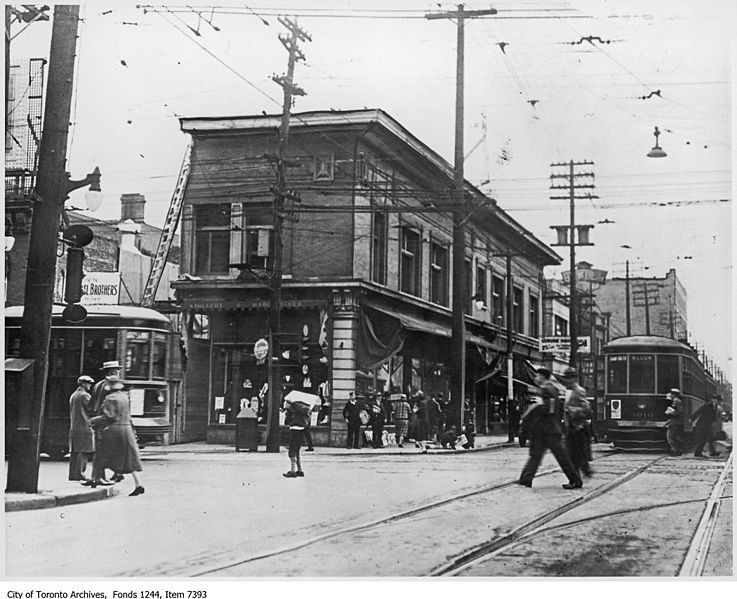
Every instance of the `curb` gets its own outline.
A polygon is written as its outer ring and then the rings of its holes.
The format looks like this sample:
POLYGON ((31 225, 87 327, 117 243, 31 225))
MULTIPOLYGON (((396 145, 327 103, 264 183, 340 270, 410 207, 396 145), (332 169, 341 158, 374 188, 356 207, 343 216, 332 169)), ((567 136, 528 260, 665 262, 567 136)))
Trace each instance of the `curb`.
POLYGON ((36 494, 10 493, 5 493, 5 513, 12 512, 51 508, 86 503, 106 499, 116 495, 120 492, 111 486, 81 492, 76 490, 62 491, 42 491, 36 494))
MULTIPOLYGON (((453 450, 443 449, 430 449, 426 452, 422 452, 418 447, 415 451, 395 451, 389 450, 363 451, 364 447, 358 452, 343 453, 334 453, 328 450, 335 448, 324 447, 325 451, 318 451, 322 448, 317 445, 315 454, 338 456, 354 456, 369 457, 392 456, 433 455, 455 455, 489 451, 518 446, 517 442, 511 443, 507 441, 469 449, 457 449, 453 450)), ((228 455, 240 453, 249 454, 266 454, 265 451, 252 452, 240 451, 233 449, 213 448, 212 450, 185 452, 176 451, 172 452, 161 451, 141 454, 141 460, 155 460, 162 457, 201 455, 228 455)))

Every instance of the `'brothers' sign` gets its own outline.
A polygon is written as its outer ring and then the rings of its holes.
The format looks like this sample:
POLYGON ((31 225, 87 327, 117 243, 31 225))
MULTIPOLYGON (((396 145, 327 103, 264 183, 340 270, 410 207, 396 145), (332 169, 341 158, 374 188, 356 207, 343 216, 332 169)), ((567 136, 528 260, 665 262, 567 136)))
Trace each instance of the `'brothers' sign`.
POLYGON ((84 305, 113 304, 118 304, 120 285, 120 272, 94 272, 92 273, 86 273, 82 282, 82 297, 80 303, 84 305))

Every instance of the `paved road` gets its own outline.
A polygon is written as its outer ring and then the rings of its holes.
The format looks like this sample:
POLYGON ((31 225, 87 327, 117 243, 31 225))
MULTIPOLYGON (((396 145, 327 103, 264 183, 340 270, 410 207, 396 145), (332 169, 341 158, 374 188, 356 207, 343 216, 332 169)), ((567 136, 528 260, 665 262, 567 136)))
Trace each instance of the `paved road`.
MULTIPOLYGON (((286 479, 281 476, 287 465, 286 454, 159 455, 144 462, 146 495, 130 499, 126 494, 133 482, 126 480, 120 496, 97 503, 6 514, 6 576, 17 577, 186 576, 216 564, 227 564, 360 523, 367 523, 467 490, 515 480, 527 453, 518 447, 477 454, 382 456, 305 454, 305 479, 286 479)), ((295 575, 314 576, 423 575, 452 555, 502 533, 617 477, 656 456, 625 456, 597 451, 596 474, 583 491, 563 491, 564 476, 558 472, 536 480, 533 490, 512 486, 449 503, 437 509, 320 543, 282 557, 255 561, 216 572, 218 576, 295 575)), ((525 545, 510 549, 503 559, 466 573, 478 575, 673 575, 682 559, 706 497, 720 470, 717 461, 667 458, 655 468, 563 517, 574 520, 626 505, 631 508, 664 501, 700 500, 559 529, 525 545), (573 549, 559 555, 554 548, 562 545, 573 549), (631 556, 654 554, 645 562, 631 556), (607 565, 613 557, 618 567, 607 565)), ((707 570, 712 575, 731 575, 731 514, 724 506, 719 527, 719 549, 708 559, 707 570)), ((547 456, 542 469, 551 469, 555 462, 547 456)))

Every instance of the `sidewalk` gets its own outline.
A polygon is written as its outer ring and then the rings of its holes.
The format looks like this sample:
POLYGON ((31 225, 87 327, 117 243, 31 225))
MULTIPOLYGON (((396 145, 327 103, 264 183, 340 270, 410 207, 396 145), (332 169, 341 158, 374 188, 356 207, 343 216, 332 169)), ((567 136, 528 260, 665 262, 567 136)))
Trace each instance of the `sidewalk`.
MULTIPOLYGON (((183 444, 163 446, 151 446, 142 450, 141 455, 142 459, 181 454, 231 454, 235 452, 234 445, 214 444, 208 444, 203 441, 183 444)), ((322 455, 380 456, 393 455, 404 455, 421 454, 421 449, 412 441, 405 441, 403 448, 392 445, 379 449, 374 449, 369 446, 351 450, 340 447, 331 447, 315 446, 315 453, 322 455)), ((501 435, 475 436, 475 448, 466 450, 459 447, 455 450, 437 449, 432 448, 428 449, 427 454, 456 454, 491 450, 508 446, 506 434, 501 435)), ((258 453, 265 452, 265 444, 259 444, 258 453)), ((282 451, 286 451, 286 447, 282 445, 282 451)))
MULTIPOLYGON (((77 481, 68 481, 68 462, 54 462, 42 460, 39 470, 39 492, 35 494, 5 492, 5 512, 21 511, 56 507, 83 503, 105 499, 118 494, 117 485, 93 488, 83 486, 77 481)), ((7 461, 4 469, 7 473, 7 461)))
MULTIPOLYGON (((84 487, 78 482, 67 481, 68 463, 42 460, 39 471, 39 494, 5 493, 5 512, 51 508, 102 500, 118 494, 120 485, 94 488, 84 487)), ((142 460, 155 460, 170 456, 182 457, 186 459, 186 455, 232 455, 236 453, 233 445, 209 444, 202 442, 194 442, 185 444, 147 447, 140 451, 142 460)), ((381 449, 366 447, 356 450, 332 447, 315 447, 315 455, 321 455, 375 457, 394 455, 421 455, 421 449, 415 446, 415 442, 406 442, 402 449, 394 445, 381 449)), ((427 454, 455 455, 465 453, 488 451, 509 446, 506 435, 476 436, 474 449, 463 450, 428 449, 427 454)), ((260 445, 258 453, 265 453, 265 445, 260 445)), ((280 453, 286 454, 286 448, 282 447, 280 453)))

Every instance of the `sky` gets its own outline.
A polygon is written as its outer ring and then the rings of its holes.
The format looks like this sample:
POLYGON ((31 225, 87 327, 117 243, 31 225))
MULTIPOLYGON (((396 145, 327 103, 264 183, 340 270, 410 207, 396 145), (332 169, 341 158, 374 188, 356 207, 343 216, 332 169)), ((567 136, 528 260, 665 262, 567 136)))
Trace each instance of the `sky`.
MULTIPOLYGON (((687 289, 690 341, 705 347, 724 371, 732 372, 732 141, 735 133, 730 96, 735 59, 730 37, 737 23, 730 0, 569 0, 525 0, 486 2, 468 1, 465 9, 497 8, 498 15, 466 21, 465 177, 483 189, 524 226, 548 244, 556 241, 550 226, 568 224, 567 202, 549 200, 551 162, 593 160, 597 198, 578 202, 577 223, 596 225, 590 234, 595 246, 577 249, 577 257, 621 277, 626 259, 643 275, 662 277, 673 267, 687 289), (647 158, 658 125, 666 158, 647 158)), ((270 78, 286 70, 286 53, 277 36, 284 32, 277 15, 294 15, 313 40, 301 44, 306 60, 297 64, 295 80, 308 94, 297 99, 294 110, 382 108, 451 163, 453 158, 456 29, 454 21, 424 19, 425 12, 454 9, 454 4, 419 1, 341 1, 253 0, 253 4, 190 5, 202 12, 175 4, 138 8, 133 4, 97 2, 82 6, 68 163, 73 178, 100 167, 105 200, 96 217, 118 218, 121 193, 143 193, 147 198, 147 223, 162 226, 188 138, 180 131, 178 117, 243 115, 281 112, 281 90, 270 78)), ((51 23, 33 23, 12 41, 12 60, 48 55, 51 23)), ((68 205, 83 205, 82 192, 74 193, 68 205)), ((545 271, 550 276, 568 266, 545 271)))

